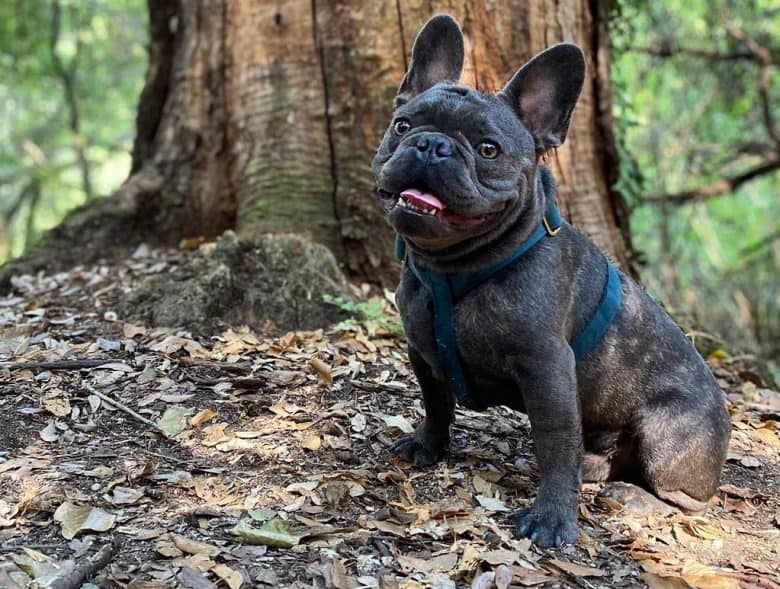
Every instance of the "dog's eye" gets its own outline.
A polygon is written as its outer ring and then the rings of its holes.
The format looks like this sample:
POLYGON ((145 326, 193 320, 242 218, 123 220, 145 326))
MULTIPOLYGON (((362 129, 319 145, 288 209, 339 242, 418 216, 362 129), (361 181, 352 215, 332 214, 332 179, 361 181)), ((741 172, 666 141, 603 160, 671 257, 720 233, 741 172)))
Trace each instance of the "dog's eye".
POLYGON ((500 151, 498 145, 492 142, 488 141, 483 141, 477 146, 477 150, 480 155, 481 156, 486 159, 495 159, 499 155, 500 151))
POLYGON ((399 119, 394 122, 393 126, 393 130, 395 134, 400 136, 406 134, 411 128, 411 124, 407 120, 403 119, 399 119))

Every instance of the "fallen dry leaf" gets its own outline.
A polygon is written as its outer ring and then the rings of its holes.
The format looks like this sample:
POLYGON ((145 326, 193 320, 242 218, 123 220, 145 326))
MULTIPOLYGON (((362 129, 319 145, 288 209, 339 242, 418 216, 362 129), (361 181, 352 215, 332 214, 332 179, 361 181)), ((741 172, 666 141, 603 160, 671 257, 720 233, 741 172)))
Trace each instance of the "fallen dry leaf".
POLYGON ((780 435, 768 428, 763 427, 753 431, 752 434, 753 439, 775 449, 780 449, 780 435))
POLYGON ((54 442, 59 439, 59 435, 56 428, 54 421, 49 421, 46 427, 39 431, 39 437, 45 442, 54 442))
POLYGON ((101 509, 87 505, 80 506, 66 501, 57 508, 53 515, 54 521, 60 522, 62 535, 67 539, 72 539, 81 531, 88 530, 102 532, 111 529, 114 525, 116 516, 101 509))
POLYGON ((481 495, 477 495, 475 498, 480 505, 489 511, 498 512, 508 511, 510 510, 502 500, 492 497, 481 495))
POLYGON ((191 418, 190 419, 190 425, 194 427, 198 427, 203 424, 211 420, 217 416, 217 412, 211 409, 207 408, 200 411, 191 418))
POLYGON ((139 335, 145 335, 147 331, 145 327, 136 325, 129 323, 125 323, 123 326, 123 336, 126 338, 131 339, 139 335))
POLYGON ((666 576, 655 573, 645 572, 639 578, 646 583, 650 589, 693 589, 685 580, 678 576, 666 576))
POLYGON ((514 574, 511 568, 507 566, 502 564, 494 571, 495 573, 494 583, 497 589, 507 589, 513 580, 514 574))
POLYGON ((707 540, 717 540, 723 535, 703 518, 690 518, 684 522, 690 532, 697 537, 707 540))
POLYGON ((243 577, 240 572, 229 567, 223 564, 218 564, 210 570, 213 572, 228 585, 229 589, 240 589, 244 582, 243 577))
POLYGON ((313 435, 306 438, 302 443, 302 447, 312 451, 316 451, 320 449, 322 445, 322 439, 317 435, 313 435))
POLYGON ((63 417, 69 415, 71 411, 71 407, 69 399, 66 393, 62 390, 58 388, 54 388, 46 391, 41 397, 40 404, 43 409, 59 417, 63 417))
POLYGON ((184 553, 203 555, 210 557, 215 557, 223 551, 218 547, 204 542, 197 541, 178 534, 172 534, 171 539, 176 547, 184 553))
POLYGON ((414 431, 414 427, 410 423, 403 415, 381 415, 380 418, 384 421, 387 426, 391 428, 395 428, 399 429, 402 433, 411 433, 414 431))
POLYGON ((557 559, 551 559, 545 562, 546 564, 550 564, 560 570, 576 577, 600 577, 606 574, 603 570, 593 567, 572 562, 565 561, 557 559))
POLYGON ((481 554, 481 559, 489 564, 494 565, 504 564, 505 565, 511 565, 517 562, 520 557, 520 553, 516 551, 504 550, 491 550, 481 554))
POLYGON ((229 424, 226 423, 219 423, 207 426, 203 429, 204 437, 201 442, 201 444, 207 447, 215 446, 231 439, 232 438, 224 433, 229 424))
POLYGON ((427 574, 435 572, 441 573, 450 571, 454 569, 458 562, 458 555, 452 551, 444 554, 426 559, 404 555, 398 555, 397 560, 403 570, 421 572, 427 574))
POLYGON ((496 587, 495 580, 495 573, 492 571, 487 571, 481 573, 474 578, 471 585, 471 589, 492 589, 496 587))
POLYGON ((332 385, 333 382, 332 371, 331 367, 326 363, 320 359, 316 357, 312 357, 309 362, 310 367, 315 371, 328 386, 332 385))

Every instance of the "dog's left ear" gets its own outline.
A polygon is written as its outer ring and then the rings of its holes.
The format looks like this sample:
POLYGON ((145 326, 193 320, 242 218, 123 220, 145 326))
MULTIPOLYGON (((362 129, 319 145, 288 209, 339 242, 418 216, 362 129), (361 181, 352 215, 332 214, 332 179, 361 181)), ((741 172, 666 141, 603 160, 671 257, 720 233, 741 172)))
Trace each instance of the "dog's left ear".
POLYGON ((464 48, 463 35, 457 21, 449 15, 441 14, 430 18, 419 32, 414 42, 411 62, 399 89, 395 101, 396 108, 439 82, 444 81, 458 82, 464 64, 464 48))
POLYGON ((574 44, 564 43, 552 47, 539 54, 517 71, 498 95, 508 101, 524 124, 534 137, 537 154, 559 146, 564 142, 570 121, 571 115, 583 85, 585 74, 585 60, 582 50, 574 44))

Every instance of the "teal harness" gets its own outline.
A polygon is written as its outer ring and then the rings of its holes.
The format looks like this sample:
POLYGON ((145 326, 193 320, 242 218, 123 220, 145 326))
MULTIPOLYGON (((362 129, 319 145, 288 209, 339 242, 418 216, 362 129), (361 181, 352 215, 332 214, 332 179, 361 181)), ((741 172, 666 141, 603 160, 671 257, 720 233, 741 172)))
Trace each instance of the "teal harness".
MULTIPOLYGON (((456 273, 439 273, 419 267, 414 262, 406 247, 406 243, 400 235, 396 235, 395 250, 396 257, 404 262, 431 294, 433 300, 434 336, 439 359, 452 391, 459 404, 470 409, 483 409, 482 405, 471 395, 457 350, 453 322, 453 305, 470 291, 503 269, 531 249, 546 236, 555 236, 564 222, 556 206, 551 204, 541 224, 531 236, 506 258, 493 266, 472 272, 456 273)), ((605 256, 607 275, 600 303, 578 335, 569 342, 577 362, 586 356, 604 336, 617 313, 621 302, 621 286, 618 272, 605 256)))

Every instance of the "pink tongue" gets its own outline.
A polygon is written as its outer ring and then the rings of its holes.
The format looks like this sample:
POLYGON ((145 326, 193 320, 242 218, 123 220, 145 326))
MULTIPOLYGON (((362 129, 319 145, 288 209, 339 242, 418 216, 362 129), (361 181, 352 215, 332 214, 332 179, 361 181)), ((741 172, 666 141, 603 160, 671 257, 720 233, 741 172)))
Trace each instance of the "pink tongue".
POLYGON ((416 204, 421 203, 440 210, 444 210, 445 206, 438 198, 431 194, 422 192, 416 189, 408 189, 401 192, 400 196, 415 203, 416 204))

